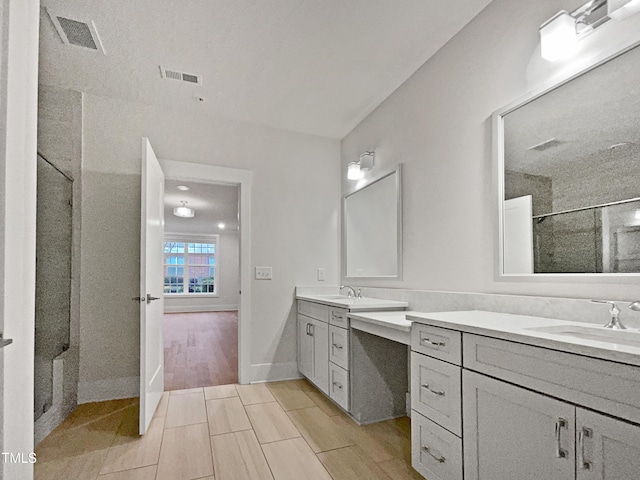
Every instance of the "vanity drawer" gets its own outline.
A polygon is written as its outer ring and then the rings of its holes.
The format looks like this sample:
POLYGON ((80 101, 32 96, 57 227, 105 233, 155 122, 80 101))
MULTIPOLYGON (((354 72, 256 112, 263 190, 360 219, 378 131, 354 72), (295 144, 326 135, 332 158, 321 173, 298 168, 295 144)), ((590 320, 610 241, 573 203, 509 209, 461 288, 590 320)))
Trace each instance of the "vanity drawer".
POLYGON ((530 345, 465 333, 463 337, 464 347, 463 363, 465 368, 478 372, 595 410, 640 424, 640 367, 530 345))
POLYGON ((339 366, 329 362, 329 390, 330 398, 333 400, 347 412, 349 409, 349 372, 339 366))
POLYGON ((445 429, 414 411, 411 417, 412 457, 412 467, 429 480, 463 480, 462 455, 462 440, 445 429))
POLYGON ((412 350, 457 365, 461 365, 461 332, 413 322, 411 332, 411 344, 412 350))
POLYGON ((328 322, 329 318, 329 306, 301 300, 298 300, 298 313, 324 322, 328 322))
POLYGON ((330 325, 335 325, 344 328, 349 328, 349 325, 347 315, 348 311, 345 309, 335 308, 329 307, 329 321, 330 325))
POLYGON ((457 366, 411 351, 411 389, 412 395, 411 402, 412 408, 439 425, 459 436, 462 434, 461 409, 461 368, 457 366))
POLYGON ((349 370, 349 331, 345 329, 330 325, 329 328, 329 360, 335 364, 338 365, 346 370, 349 370))

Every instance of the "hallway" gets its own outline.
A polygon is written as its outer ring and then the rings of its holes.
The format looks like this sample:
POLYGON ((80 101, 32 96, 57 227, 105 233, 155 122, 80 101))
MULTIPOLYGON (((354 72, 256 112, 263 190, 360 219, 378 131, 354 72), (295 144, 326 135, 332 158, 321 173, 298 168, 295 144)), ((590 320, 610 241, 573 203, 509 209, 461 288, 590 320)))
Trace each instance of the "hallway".
POLYGON ((222 311, 218 312, 186 313, 164 314, 164 327, 165 391, 233 384, 238 383, 238 311, 222 311))

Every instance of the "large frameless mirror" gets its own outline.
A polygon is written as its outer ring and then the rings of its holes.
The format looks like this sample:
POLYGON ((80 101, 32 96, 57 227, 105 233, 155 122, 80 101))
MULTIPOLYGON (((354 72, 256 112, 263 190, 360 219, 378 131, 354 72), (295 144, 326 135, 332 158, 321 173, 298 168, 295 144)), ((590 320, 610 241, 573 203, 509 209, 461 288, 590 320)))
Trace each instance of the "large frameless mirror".
POLYGON ((494 127, 499 177, 500 215, 500 274, 505 275, 555 274, 636 274, 640 272, 640 80, 640 47, 636 46, 547 91, 538 94, 494 114, 494 127))

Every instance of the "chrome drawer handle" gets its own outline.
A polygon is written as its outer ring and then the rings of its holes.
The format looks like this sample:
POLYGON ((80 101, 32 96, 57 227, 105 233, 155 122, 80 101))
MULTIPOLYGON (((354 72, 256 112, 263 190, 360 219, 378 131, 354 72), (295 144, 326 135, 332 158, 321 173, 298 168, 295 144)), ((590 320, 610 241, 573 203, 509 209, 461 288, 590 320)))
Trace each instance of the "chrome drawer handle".
POLYGON ((425 337, 421 339, 422 344, 423 343, 427 343, 437 347, 441 347, 440 346, 444 347, 446 344, 445 342, 436 342, 432 341, 427 337, 425 337))
POLYGON ((590 470, 592 465, 593 464, 585 459, 585 438, 591 438, 593 433, 590 428, 583 427, 579 433, 578 439, 579 445, 579 459, 578 463, 581 469, 586 470, 590 470))
POLYGON ((566 419, 562 418, 558 418, 555 425, 556 449, 556 458, 567 458, 568 451, 561 448, 561 428, 568 428, 568 423, 566 419))
POLYGON ((341 349, 343 348, 342 345, 340 345, 333 343, 332 345, 334 348, 342 350, 341 349))
POLYGON ((443 456, 438 456, 431 452, 431 448, 427 446, 423 446, 423 450, 433 458, 440 463, 442 463, 446 462, 446 458, 443 456))
POLYGON ((336 386, 338 389, 342 389, 343 387, 340 383, 336 382, 333 382, 334 389, 334 391, 336 386))
POLYGON ((425 384, 421 385, 421 387, 426 389, 430 392, 436 395, 441 396, 445 396, 445 391, 437 391, 430 388, 429 384, 425 384))

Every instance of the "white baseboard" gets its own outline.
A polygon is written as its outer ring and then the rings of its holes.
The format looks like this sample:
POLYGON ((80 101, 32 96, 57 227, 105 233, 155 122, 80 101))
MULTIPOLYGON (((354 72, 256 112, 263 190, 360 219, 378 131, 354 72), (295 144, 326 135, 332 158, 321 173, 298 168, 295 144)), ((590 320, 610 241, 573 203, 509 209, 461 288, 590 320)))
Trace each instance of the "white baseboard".
POLYGON ((249 383, 259 383, 273 381, 296 379, 303 378, 298 371, 297 362, 284 362, 282 363, 256 364, 250 366, 250 374, 249 383))
POLYGON ((238 304, 226 305, 200 305, 178 306, 168 306, 165 302, 165 306, 164 313, 194 313, 201 312, 224 311, 231 311, 238 310, 238 304))
POLYGON ((140 379, 138 375, 134 377, 130 377, 107 379, 85 382, 79 382, 78 387, 78 404, 128 398, 139 397, 139 387, 140 379))

